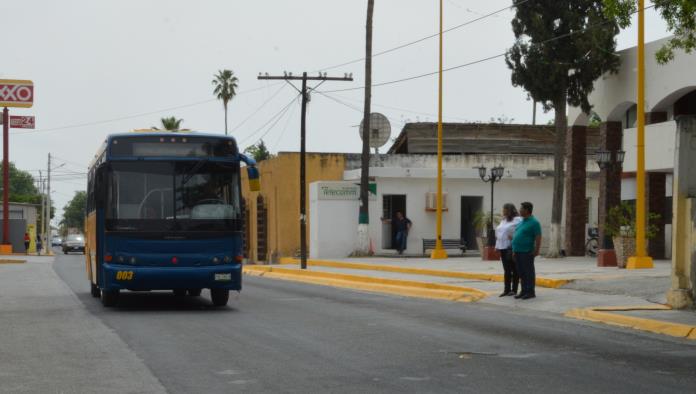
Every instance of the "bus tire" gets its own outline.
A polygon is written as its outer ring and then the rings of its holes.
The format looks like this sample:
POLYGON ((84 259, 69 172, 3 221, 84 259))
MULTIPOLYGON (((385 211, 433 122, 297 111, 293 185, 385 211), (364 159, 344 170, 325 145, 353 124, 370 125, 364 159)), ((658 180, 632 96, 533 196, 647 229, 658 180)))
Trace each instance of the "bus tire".
POLYGON ((178 297, 182 297, 186 295, 186 290, 184 289, 173 289, 172 291, 174 295, 174 296, 178 297))
POLYGON ((108 291, 102 290, 101 293, 101 300, 104 307, 112 307, 116 305, 118 298, 119 294, 119 290, 108 291))
POLYGON ((220 307, 227 305, 229 298, 229 290, 225 289, 210 289, 211 297, 212 302, 215 306, 220 307))
POLYGON ((90 282, 90 286, 91 288, 90 290, 92 297, 97 298, 99 298, 101 294, 100 294, 101 292, 98 286, 93 283, 90 282))
POLYGON ((202 289, 188 289, 187 291, 189 296, 196 297, 201 295, 202 291, 202 289))

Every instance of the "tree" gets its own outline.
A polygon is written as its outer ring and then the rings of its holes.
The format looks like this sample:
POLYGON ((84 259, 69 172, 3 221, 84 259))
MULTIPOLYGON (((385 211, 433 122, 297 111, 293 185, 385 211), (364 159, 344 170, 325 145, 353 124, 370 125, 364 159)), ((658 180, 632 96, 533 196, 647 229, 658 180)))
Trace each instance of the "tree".
POLYGON ((353 256, 364 256, 370 254, 369 219, 369 172, 370 150, 370 126, 371 104, 372 66, 372 46, 373 22, 374 0, 368 0, 367 5, 366 30, 366 35, 365 76, 363 123, 361 165, 360 198, 357 243, 353 256))
POLYGON ((512 85, 524 87, 535 101, 542 103, 544 110, 554 110, 554 121, 556 137, 552 215, 548 257, 559 257, 561 249, 561 226, 564 180, 565 144, 567 129, 566 105, 580 106, 587 114, 591 109, 587 97, 592 90, 594 81, 607 72, 616 72, 621 60, 615 53, 615 37, 620 29, 615 19, 605 14, 602 0, 542 0, 527 2, 518 0, 512 25, 516 40, 513 46, 506 54, 506 63, 512 71, 512 85))
POLYGON ((228 103, 233 99, 236 94, 236 90, 238 86, 238 80, 234 75, 233 71, 226 69, 219 71, 212 81, 214 88, 213 92, 217 99, 222 101, 225 114, 225 136, 228 132, 228 124, 227 115, 228 103))
POLYGON ((265 144, 263 140, 261 140, 256 144, 252 145, 246 148, 244 152, 249 154, 253 157, 256 162, 260 162, 268 159, 272 157, 265 144))
MULTIPOLYGON (((664 64, 674 59, 674 50, 681 49, 688 53, 696 50, 696 0, 652 0, 653 4, 662 17, 666 22, 673 37, 656 52, 656 59, 660 64, 664 64)), ((630 25, 630 19, 631 15, 637 12, 637 2, 634 0, 604 0, 607 14, 618 18, 620 27, 624 28, 630 25)))
MULTIPOLYGON (((10 162, 9 172, 10 178, 9 182, 10 184, 9 198, 10 202, 25 203, 40 205, 42 200, 42 195, 35 184, 35 180, 30 173, 17 168, 14 163, 10 162)), ((37 225, 39 229, 43 228, 43 218, 38 215, 37 221, 37 225)), ((53 218, 55 213, 55 208, 52 204, 51 214, 51 218, 53 218)), ((2 183, 0 183, 0 196, 2 192, 2 183)), ((2 170, 2 164, 0 161, 0 173, 2 170)))
MULTIPOLYGON (((177 132, 175 131, 181 131, 180 127, 183 121, 183 119, 176 119, 174 116, 170 117, 161 118, 161 127, 165 130, 177 132)), ((152 126, 152 130, 161 130, 157 127, 152 126)))
POLYGON ((78 228, 82 234, 84 231, 84 225, 85 211, 87 195, 85 191, 77 191, 73 197, 65 206, 63 209, 63 218, 60 224, 66 228, 78 228))

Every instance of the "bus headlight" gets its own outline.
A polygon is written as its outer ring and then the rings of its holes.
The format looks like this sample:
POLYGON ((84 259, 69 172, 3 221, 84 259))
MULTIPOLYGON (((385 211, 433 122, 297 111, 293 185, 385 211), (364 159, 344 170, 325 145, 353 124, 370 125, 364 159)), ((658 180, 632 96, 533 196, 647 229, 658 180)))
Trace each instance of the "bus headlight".
POLYGON ((231 257, 229 256, 225 256, 224 259, 224 263, 230 263, 231 261, 231 257))
POLYGON ((213 257, 212 261, 214 264, 218 264, 220 263, 220 259, 217 257, 213 257))

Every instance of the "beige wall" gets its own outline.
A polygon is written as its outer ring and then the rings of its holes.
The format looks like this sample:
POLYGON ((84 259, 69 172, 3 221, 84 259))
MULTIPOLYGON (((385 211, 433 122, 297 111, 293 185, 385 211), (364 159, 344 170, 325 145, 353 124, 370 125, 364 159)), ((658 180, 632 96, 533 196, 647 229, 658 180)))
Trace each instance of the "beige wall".
MULTIPOLYGON (((250 192, 246 176, 246 171, 242 171, 242 193, 247 202, 250 216, 249 261, 264 261, 273 260, 279 257, 293 256, 300 247, 299 216, 299 202, 300 198, 299 185, 299 152, 285 153, 281 152, 273 158, 262 162, 258 164, 261 188, 260 192, 250 192), (259 194, 263 197, 268 213, 268 256, 257 256, 257 214, 256 199, 259 194)), ((345 167, 345 157, 341 154, 319 153, 308 153, 306 157, 306 182, 307 192, 306 211, 309 216, 309 184, 316 181, 342 180, 345 167)), ((309 251, 309 218, 307 218, 307 245, 309 251)))

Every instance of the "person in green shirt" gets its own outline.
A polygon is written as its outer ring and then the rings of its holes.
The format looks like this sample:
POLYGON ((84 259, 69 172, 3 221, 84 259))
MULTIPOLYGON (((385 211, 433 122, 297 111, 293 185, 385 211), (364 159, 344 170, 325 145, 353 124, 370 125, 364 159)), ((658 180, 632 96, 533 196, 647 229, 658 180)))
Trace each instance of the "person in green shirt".
POLYGON ((524 219, 516 226, 511 245, 514 258, 521 281, 521 293, 514 298, 526 300, 535 297, 535 270, 534 263, 535 257, 539 255, 541 242, 541 226, 537 219, 532 215, 533 209, 533 204, 529 202, 523 202, 520 206, 520 215, 524 219))

